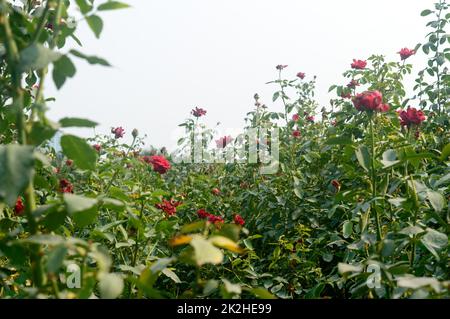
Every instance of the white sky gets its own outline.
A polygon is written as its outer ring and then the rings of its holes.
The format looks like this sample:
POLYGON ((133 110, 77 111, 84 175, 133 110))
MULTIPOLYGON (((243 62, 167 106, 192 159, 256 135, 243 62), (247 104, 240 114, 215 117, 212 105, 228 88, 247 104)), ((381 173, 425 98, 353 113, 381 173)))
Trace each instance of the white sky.
MULTIPOLYGON (((178 124, 188 117, 191 109, 197 105, 209 111, 203 121, 213 126, 220 121, 225 129, 243 127, 245 114, 253 108, 253 94, 259 93, 262 101, 273 110, 282 110, 278 100, 274 105, 271 100, 275 87, 264 83, 276 78, 276 64, 287 64, 286 74, 293 78, 298 71, 306 72, 307 78, 317 75, 317 95, 320 103, 326 106, 330 97, 327 93, 330 84, 346 83, 341 75, 349 66, 353 58, 364 59, 373 53, 382 54, 393 60, 399 60, 397 52, 403 47, 413 48, 416 44, 424 42, 426 18, 420 17, 421 10, 432 7, 434 0, 324 0, 318 1, 278 0, 124 0, 134 8, 101 14, 106 24, 101 39, 97 41, 84 22, 80 24, 77 33, 85 46, 80 51, 106 58, 115 68, 108 68, 89 65, 77 59, 78 74, 58 92, 49 81, 47 96, 56 96, 57 102, 50 105, 49 117, 54 120, 67 116, 85 117, 101 123, 96 133, 107 133, 111 126, 123 126, 130 137, 133 127, 147 134, 147 145, 172 146, 175 140, 174 134, 178 124)), ((422 66, 424 58, 421 52, 409 60, 422 66)), ((92 131, 77 130, 78 135, 91 136, 92 131)))

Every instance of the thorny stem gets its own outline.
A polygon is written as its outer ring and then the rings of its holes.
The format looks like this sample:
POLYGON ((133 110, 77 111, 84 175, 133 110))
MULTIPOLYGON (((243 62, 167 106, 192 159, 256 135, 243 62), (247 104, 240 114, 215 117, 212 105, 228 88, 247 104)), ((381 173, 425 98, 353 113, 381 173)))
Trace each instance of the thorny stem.
POLYGON ((439 37, 442 30, 440 21, 441 17, 442 9, 442 0, 439 0, 439 10, 437 15, 438 23, 438 28, 436 31, 436 36, 437 40, 436 47, 436 52, 435 56, 436 66, 437 87, 437 96, 438 114, 441 115, 441 93, 440 84, 441 80, 439 60, 440 53, 439 52, 440 41, 439 37))
POLYGON ((286 128, 287 128, 289 123, 288 122, 287 104, 285 100, 285 95, 284 88, 282 84, 281 74, 281 70, 279 70, 279 82, 281 90, 281 96, 284 107, 285 118, 286 122, 286 128))
MULTIPOLYGON (((13 103, 16 113, 16 126, 19 144, 23 145, 27 145, 25 122, 24 105, 24 101, 22 85, 22 73, 19 68, 19 52, 11 28, 7 11, 8 6, 5 0, 1 0, 2 10, 0 12, 0 22, 4 29, 6 40, 6 47, 9 67, 12 79, 13 91, 13 103)), ((45 279, 41 257, 42 253, 42 249, 40 245, 32 245, 30 248, 30 255, 33 277, 33 283, 38 287, 45 285, 45 279)), ((32 213, 36 208, 33 182, 31 179, 24 192, 25 204, 25 214, 27 218, 30 232, 33 235, 38 232, 38 227, 35 219, 32 213)))
MULTIPOLYGON (((119 172, 119 168, 117 168, 113 174, 110 181, 109 182, 104 191, 105 193, 106 194, 109 190, 115 180, 116 179, 119 172)), ((136 140, 135 136, 134 138, 133 136, 133 140, 130 146, 129 146, 125 155, 124 158, 128 158, 129 153, 130 151, 133 147, 136 140)))
POLYGON ((373 114, 371 114, 370 117, 369 121, 370 125, 371 143, 371 165, 372 193, 373 201, 372 208, 375 213, 375 218, 377 234, 377 239, 379 242, 382 238, 382 236, 379 213, 376 208, 376 206, 375 199, 377 195, 376 193, 377 185, 376 181, 375 160, 375 138, 373 126, 373 114))

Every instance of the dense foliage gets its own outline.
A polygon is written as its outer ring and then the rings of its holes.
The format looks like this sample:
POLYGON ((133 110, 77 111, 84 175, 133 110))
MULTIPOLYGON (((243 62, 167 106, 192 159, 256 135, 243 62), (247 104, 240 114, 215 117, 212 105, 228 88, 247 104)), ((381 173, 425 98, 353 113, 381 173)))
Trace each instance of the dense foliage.
MULTIPOLYGON (((44 85, 50 70, 54 82, 59 89, 77 73, 73 59, 83 59, 91 64, 110 65, 106 60, 75 50, 64 50, 69 39, 81 44, 76 35, 76 20, 87 23, 97 37, 102 33, 103 22, 100 16, 103 11, 127 8, 126 4, 114 1, 75 0, 13 1, 0 0, 0 298, 403 298, 449 298, 450 144, 450 76, 447 69, 450 56, 450 37, 445 31, 450 20, 449 5, 443 0, 421 13, 429 22, 425 44, 399 50, 397 61, 386 61, 383 55, 374 55, 364 60, 354 59, 344 73, 346 83, 330 86, 336 97, 322 110, 314 99, 315 81, 299 71, 294 79, 285 79, 286 65, 276 65, 277 78, 270 83, 276 91, 271 102, 284 104, 284 112, 271 112, 255 94, 255 108, 246 115, 247 128, 264 127, 279 129, 279 170, 274 174, 261 174, 262 162, 246 163, 188 163, 176 161, 166 150, 146 149, 138 131, 120 127, 112 128, 109 135, 85 139, 62 132, 69 127, 95 127, 97 123, 81 118, 64 118, 55 123, 46 117, 47 106, 54 99, 44 97, 44 85), (419 58, 419 51, 427 58, 426 68, 418 73, 412 97, 408 95, 402 77, 413 72, 411 62, 419 58), (133 137, 132 144, 121 143, 125 134, 133 137), (57 147, 54 136, 62 135, 57 147)), ((214 137, 214 131, 201 123, 208 111, 197 106, 182 126, 187 132, 179 142, 180 150, 192 150, 195 141, 210 142, 222 152, 247 145, 248 140, 232 136, 214 137)), ((273 151, 277 141, 268 136, 256 145, 273 151)))

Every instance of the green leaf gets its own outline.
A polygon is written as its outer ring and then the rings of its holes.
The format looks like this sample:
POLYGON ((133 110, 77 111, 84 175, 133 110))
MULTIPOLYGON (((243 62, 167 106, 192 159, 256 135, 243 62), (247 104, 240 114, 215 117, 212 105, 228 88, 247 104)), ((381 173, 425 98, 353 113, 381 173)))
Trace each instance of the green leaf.
POLYGON ((64 223, 67 216, 67 212, 65 211, 60 211, 57 206, 51 206, 47 211, 45 216, 41 223, 47 230, 54 231, 64 223))
POLYGON ((103 275, 102 275, 99 282, 99 287, 101 298, 106 299, 114 299, 119 297, 122 292, 124 287, 124 283, 122 277, 117 274, 111 273, 103 275))
POLYGON ((227 280, 228 279, 223 278, 222 280, 224 284, 225 291, 231 294, 241 294, 242 290, 240 285, 238 284, 234 284, 227 280))
POLYGON ((352 222, 348 220, 349 221, 345 221, 343 225, 343 229, 342 231, 343 233, 343 237, 346 238, 350 237, 353 232, 353 224, 352 222))
POLYGON ((415 290, 424 287, 429 286, 433 288, 436 292, 440 292, 439 282, 436 278, 428 277, 415 277, 411 275, 407 275, 400 277, 396 278, 398 287, 405 288, 407 288, 415 290))
POLYGON ((76 68, 70 58, 65 55, 64 54, 61 58, 54 62, 54 66, 53 71, 52 73, 54 82, 57 89, 59 89, 63 86, 67 79, 68 78, 73 78, 76 73, 76 68))
POLYGON ((439 179, 434 185, 434 187, 438 187, 439 186, 447 183, 450 182, 450 173, 448 174, 447 174, 439 179))
POLYGON ((62 265, 65 257, 67 253, 67 249, 64 245, 60 245, 55 247, 49 255, 47 260, 46 267, 48 272, 51 273, 57 273, 57 272, 62 265))
POLYGON ((421 228, 417 226, 409 226, 405 228, 404 228, 399 232, 400 234, 411 235, 416 235, 424 232, 425 231, 421 228))
POLYGON ((447 160, 447 159, 450 155, 450 143, 448 144, 443 148, 440 159, 443 161, 447 160))
POLYGON ((97 208, 98 200, 77 195, 69 194, 67 193, 63 195, 66 208, 67 212, 74 220, 76 224, 80 227, 84 227, 94 222, 97 215, 97 208))
POLYGON ((440 260, 439 254, 435 251, 443 249, 448 246, 448 239, 446 234, 441 233, 436 230, 429 228, 428 228, 426 233, 420 240, 425 247, 429 252, 433 254, 434 257, 438 260, 440 260))
POLYGON ((20 241, 35 244, 46 245, 50 246, 63 245, 65 241, 65 240, 62 236, 56 235, 41 234, 37 235, 34 235, 29 237, 22 240, 20 241))
POLYGON ((271 294, 268 290, 260 287, 256 288, 250 289, 250 292, 254 294, 254 295, 260 299, 276 299, 275 296, 271 294))
POLYGON ((24 146, 13 144, 4 146, 0 146, 0 200, 4 201, 10 206, 14 205, 20 193, 22 193, 32 179, 34 174, 34 163, 35 161, 33 153, 33 147, 29 146, 24 146))
POLYGON ((430 190, 427 190, 427 197, 435 211, 437 212, 441 212, 443 209, 445 205, 445 200, 442 194, 438 192, 430 190))
POLYGON ((368 172, 371 161, 371 160, 368 148, 367 147, 363 145, 364 146, 360 146, 355 152, 355 154, 360 165, 362 166, 364 170, 368 172))
POLYGON ((184 225, 181 229, 180 232, 186 234, 186 233, 190 233, 198 231, 203 230, 205 226, 205 221, 198 221, 196 222, 184 225))
POLYGON ((19 69, 22 73, 29 70, 39 70, 45 68, 49 64, 57 60, 61 57, 61 54, 47 48, 41 44, 37 43, 31 45, 20 52, 19 69))
POLYGON ((97 38, 100 38, 100 35, 103 29, 103 22, 101 18, 99 16, 95 15, 92 15, 85 18, 89 26, 97 38))
POLYGON ((87 119, 77 118, 69 118, 67 117, 60 120, 59 123, 61 126, 62 127, 88 127, 92 128, 97 126, 99 124, 95 122, 87 119))
POLYGON ((383 153, 381 163, 382 163, 384 168, 387 168, 392 166, 401 162, 400 160, 397 160, 397 154, 395 151, 395 150, 390 149, 388 150, 387 150, 383 153))
POLYGON ((325 144, 330 145, 349 145, 353 144, 352 138, 349 136, 339 136, 337 137, 333 137, 326 140, 325 144))
POLYGON ((172 269, 166 268, 161 271, 161 272, 169 278, 176 283, 181 283, 181 282, 180 278, 176 275, 176 273, 171 270, 172 269))
POLYGON ((221 250, 215 247, 212 243, 205 239, 200 236, 193 236, 193 238, 190 242, 190 244, 194 249, 195 255, 194 253, 194 258, 198 266, 201 266, 208 263, 215 264, 220 264, 223 260, 223 254, 221 250))
POLYGON ((98 12, 99 11, 114 10, 127 8, 131 7, 129 5, 121 2, 115 1, 109 1, 107 2, 102 4, 97 7, 98 12))
POLYGON ((432 11, 428 9, 424 10, 423 10, 420 15, 422 16, 426 16, 432 13, 434 11, 432 11))
POLYGON ((93 65, 97 64, 105 66, 111 66, 109 62, 104 59, 94 56, 89 56, 82 53, 76 50, 71 50, 70 53, 75 56, 82 59, 86 60, 88 63, 93 65))
POLYGON ((275 92, 273 95, 272 99, 274 103, 276 100, 277 100, 280 95, 280 92, 275 92))
POLYGON ((48 140, 52 138, 55 134, 57 132, 58 126, 53 123, 46 123, 49 125, 46 125, 40 122, 33 122, 30 134, 29 133, 28 142, 31 144, 35 145, 39 145, 48 140))
POLYGON ((293 187, 294 193, 297 197, 301 199, 303 198, 302 193, 301 183, 299 178, 295 176, 293 176, 294 183, 293 187))
POLYGON ((448 239, 447 235, 430 228, 427 228, 427 233, 423 236, 421 240, 423 244, 427 247, 431 247, 435 249, 444 249, 448 244, 448 239))
POLYGON ((69 158, 73 160, 77 166, 81 169, 90 170, 94 170, 96 165, 97 157, 97 153, 84 139, 71 135, 64 135, 61 139, 61 145, 63 153, 69 158))
POLYGON ((85 0, 76 0, 76 2, 82 14, 86 14, 87 13, 93 9, 93 6, 90 4, 85 0))
POLYGON ((338 263, 338 270, 340 274, 344 274, 350 272, 360 273, 363 269, 361 265, 354 265, 342 263, 338 263))

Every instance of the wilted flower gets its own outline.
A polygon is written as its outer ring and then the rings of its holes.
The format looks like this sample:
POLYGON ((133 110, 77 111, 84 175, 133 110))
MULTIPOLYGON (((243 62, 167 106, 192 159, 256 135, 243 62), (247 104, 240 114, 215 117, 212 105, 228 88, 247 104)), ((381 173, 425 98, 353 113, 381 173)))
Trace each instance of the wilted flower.
POLYGON ((347 85, 348 88, 355 88, 355 87, 360 85, 361 84, 357 81, 359 80, 352 79, 347 85))
POLYGON ((193 116, 198 118, 199 117, 206 115, 207 111, 201 108, 196 107, 195 109, 192 109, 191 114, 192 112, 193 116))
POLYGON ((136 128, 132 130, 132 137, 135 138, 139 135, 139 133, 137 129, 136 128))
POLYGON ((287 65, 280 65, 282 64, 278 65, 277 64, 276 69, 281 71, 282 70, 287 67, 289 66, 287 65))

